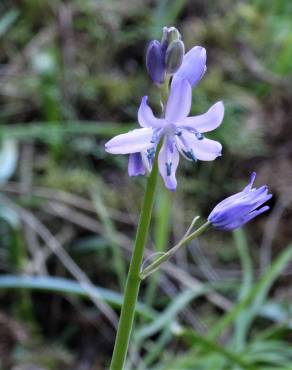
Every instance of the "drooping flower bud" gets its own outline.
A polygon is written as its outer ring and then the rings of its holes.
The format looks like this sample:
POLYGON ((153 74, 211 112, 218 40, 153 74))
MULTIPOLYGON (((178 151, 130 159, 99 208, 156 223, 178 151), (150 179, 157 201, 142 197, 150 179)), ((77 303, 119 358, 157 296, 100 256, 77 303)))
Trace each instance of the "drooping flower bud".
POLYGON ((268 205, 262 206, 265 202, 272 198, 272 194, 268 194, 268 187, 265 185, 258 188, 252 188, 257 173, 253 172, 249 183, 242 191, 227 198, 220 202, 212 211, 208 217, 208 220, 215 228, 223 230, 233 230, 242 226, 251 220, 269 209, 268 205))
POLYGON ((161 43, 156 40, 152 40, 154 41, 151 41, 148 47, 146 54, 146 67, 149 74, 154 83, 158 84, 159 85, 163 83, 164 82, 166 70, 165 69, 165 54, 162 49, 161 43))
POLYGON ((165 61, 166 69, 166 73, 170 74, 174 74, 179 68, 181 66, 184 54, 185 49, 184 47, 184 43, 180 40, 176 40, 178 41, 173 41, 168 47, 166 51, 165 61))

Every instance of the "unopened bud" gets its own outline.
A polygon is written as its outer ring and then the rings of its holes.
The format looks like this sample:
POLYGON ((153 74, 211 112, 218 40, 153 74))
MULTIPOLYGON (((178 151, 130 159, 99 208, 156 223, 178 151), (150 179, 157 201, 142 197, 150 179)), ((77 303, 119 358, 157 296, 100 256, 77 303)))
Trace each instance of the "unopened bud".
POLYGON ((168 27, 168 40, 169 44, 172 42, 177 41, 181 39, 181 35, 179 31, 174 27, 170 27, 169 29, 168 27))
POLYGON ((159 85, 163 83, 164 82, 166 70, 165 69, 165 52, 163 52, 162 47, 160 42, 156 40, 152 40, 154 41, 151 41, 148 47, 146 54, 146 66, 149 74, 154 83, 155 83, 159 85))
POLYGON ((161 43, 162 47, 165 47, 165 45, 167 49, 168 43, 168 27, 163 27, 162 34, 161 43))
POLYGON ((179 68, 181 66, 185 50, 184 45, 184 43, 180 40, 176 40, 178 41, 173 41, 168 47, 166 53, 165 62, 166 68, 166 72, 170 74, 174 74, 179 68))
POLYGON ((166 50, 171 43, 175 41, 177 41, 181 39, 181 36, 178 30, 174 27, 163 27, 163 33, 161 41, 162 48, 165 53, 166 51, 166 50))

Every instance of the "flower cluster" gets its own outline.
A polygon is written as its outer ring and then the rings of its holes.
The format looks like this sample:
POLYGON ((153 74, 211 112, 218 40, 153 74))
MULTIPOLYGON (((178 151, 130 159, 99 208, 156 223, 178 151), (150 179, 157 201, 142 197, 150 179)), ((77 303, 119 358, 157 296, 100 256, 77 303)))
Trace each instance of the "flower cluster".
MULTIPOLYGON (((196 86, 206 71, 206 51, 203 47, 195 46, 183 56, 181 65, 173 75, 170 87, 170 93, 164 111, 164 117, 156 118, 147 102, 148 96, 143 96, 138 112, 138 121, 141 127, 124 134, 116 136, 105 144, 106 151, 113 154, 130 154, 128 170, 130 176, 142 175, 151 171, 158 144, 162 139, 162 146, 158 158, 159 171, 164 181, 166 187, 170 190, 175 190, 177 185, 175 174, 179 161, 179 153, 189 161, 211 161, 221 155, 222 146, 219 142, 205 138, 204 133, 214 130, 221 124, 224 114, 224 106, 222 102, 216 102, 206 113, 196 116, 189 116, 192 100, 192 87, 196 86)), ((160 66, 153 62, 151 75, 156 77, 160 72, 160 66)), ((157 57, 155 52, 153 58, 157 57)))
MULTIPOLYGON (((192 103, 192 89, 200 82, 206 71, 206 50, 200 46, 195 46, 186 53, 180 34, 175 27, 164 27, 161 42, 154 40, 150 42, 146 55, 146 66, 149 74, 154 83, 159 87, 170 80, 168 101, 164 104, 162 117, 156 117, 148 103, 148 96, 143 96, 138 111, 138 120, 140 127, 127 133, 116 136, 105 144, 106 151, 113 154, 129 154, 128 172, 130 176, 142 175, 151 172, 158 147, 158 168, 166 187, 173 191, 177 188, 176 172, 179 162, 180 154, 189 161, 212 161, 221 155, 222 147, 219 142, 206 138, 204 134, 219 127, 223 120, 224 114, 224 106, 221 101, 217 102, 205 113, 195 116, 189 116, 192 103)), ((256 176, 253 172, 249 185, 243 191, 228 198, 219 203, 209 215, 208 220, 215 228, 226 230, 235 229, 243 225, 258 215, 268 210, 269 206, 259 207, 273 196, 268 193, 267 186, 263 186, 258 189, 251 189, 256 176)))

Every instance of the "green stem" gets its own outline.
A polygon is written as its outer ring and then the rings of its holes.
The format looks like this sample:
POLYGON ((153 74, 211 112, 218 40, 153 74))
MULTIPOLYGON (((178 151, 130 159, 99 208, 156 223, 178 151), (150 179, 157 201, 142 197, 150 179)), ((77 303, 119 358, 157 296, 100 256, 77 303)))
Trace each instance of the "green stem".
POLYGON ((169 89, 170 77, 171 76, 167 75, 165 80, 161 88, 161 102, 163 105, 163 113, 165 113, 165 106, 167 102, 169 89))
POLYGON ((166 261, 182 247, 186 244, 206 231, 206 229, 210 226, 210 222, 208 221, 207 221, 195 231, 184 238, 177 244, 167 252, 153 262, 141 272, 140 277, 141 280, 145 279, 148 276, 157 270, 160 266, 160 265, 166 261))
MULTIPOLYGON (((135 307, 141 282, 139 275, 143 258, 145 244, 147 240, 153 206, 157 177, 158 168, 157 167, 157 154, 153 167, 153 168, 147 182, 147 186, 143 201, 137 233, 132 257, 127 278, 124 296, 124 301, 122 307, 118 329, 111 363, 110 370, 122 370, 123 368, 128 348, 135 312, 135 307)), ((158 148, 157 153, 160 152, 158 148)))

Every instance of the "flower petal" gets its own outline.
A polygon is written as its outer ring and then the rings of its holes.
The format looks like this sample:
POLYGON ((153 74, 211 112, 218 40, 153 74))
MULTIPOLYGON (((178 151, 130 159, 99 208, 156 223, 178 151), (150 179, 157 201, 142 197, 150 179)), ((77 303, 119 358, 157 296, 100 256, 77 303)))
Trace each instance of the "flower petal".
POLYGON ((162 127, 164 123, 164 119, 156 118, 154 115, 152 110, 147 103, 149 97, 145 96, 144 96, 141 101, 140 106, 138 112, 138 121, 141 127, 151 127, 155 128, 162 127))
POLYGON ((211 161, 218 157, 219 156, 221 156, 222 146, 219 142, 205 138, 202 140, 198 140, 194 148, 194 153, 197 158, 198 159, 204 161, 211 161))
POLYGON ((207 112, 201 115, 191 117, 187 117, 184 121, 182 125, 183 126, 187 128, 195 129, 197 131, 202 133, 211 131, 217 128, 222 122, 224 115, 224 106, 222 101, 215 103, 207 112))
POLYGON ((169 190, 174 191, 177 185, 177 181, 175 175, 176 171, 179 161, 179 154, 173 141, 169 137, 165 137, 162 147, 159 153, 158 160, 159 171, 164 181, 165 185, 169 190))
POLYGON ((218 204, 214 209, 214 211, 221 212, 226 211, 224 210, 229 209, 236 210, 239 206, 242 211, 249 212, 255 209, 262 204, 271 198, 273 196, 270 194, 268 194, 268 189, 266 185, 258 189, 254 189, 246 191, 242 191, 225 199, 218 204))
POLYGON ((154 41, 151 41, 147 49, 146 56, 146 67, 150 76, 154 83, 158 85, 162 84, 165 78, 165 72, 166 74, 164 58, 165 58, 164 52, 162 46, 160 42, 156 40, 152 40, 154 41))
POLYGON ((196 85, 200 81, 204 74, 206 70, 206 51, 203 47, 199 46, 195 46, 185 54, 182 64, 178 70, 174 75, 172 82, 172 84, 182 79, 187 79, 192 87, 196 85))
POLYGON ((176 137, 176 141, 178 148, 182 153, 184 155, 189 159, 194 160, 211 161, 221 155, 222 146, 219 142, 212 140, 206 138, 198 139, 195 133, 190 132, 186 130, 182 130, 181 135, 176 137))
POLYGON ((249 214, 236 219, 231 222, 226 224, 222 229, 225 230, 233 230, 244 225, 259 215, 269 210, 271 208, 268 206, 264 206, 259 209, 251 212, 249 214))
POLYGON ((233 223, 236 219, 240 219, 241 220, 247 216, 251 211, 252 213, 253 208, 251 205, 242 203, 232 203, 228 206, 220 209, 220 207, 216 206, 210 214, 208 218, 209 221, 214 225, 219 228, 223 228, 225 224, 226 225, 233 223))
POLYGON ((264 206, 258 209, 253 211, 246 217, 245 222, 246 223, 248 222, 259 215, 269 210, 271 208, 268 206, 264 206))
POLYGON ((169 97, 167 103, 166 108, 166 112, 165 116, 167 121, 174 124, 185 119, 188 115, 190 111, 191 107, 192 97, 192 92, 191 87, 187 80, 178 80, 176 83, 172 83, 169 97))
POLYGON ((134 176, 143 175, 145 174, 145 170, 142 158, 141 153, 132 153, 129 155, 128 168, 128 172, 129 176, 134 176))
POLYGON ((244 188, 242 192, 244 193, 249 192, 252 188, 253 185, 256 178, 256 172, 252 172, 251 175, 249 184, 244 188))
POLYGON ((250 181, 249 183, 242 191, 230 196, 219 203, 214 209, 215 210, 216 209, 221 210, 228 206, 230 203, 241 201, 243 197, 248 195, 249 194, 251 190, 256 177, 256 173, 254 171, 251 175, 250 181))
POLYGON ((152 128, 142 128, 140 129, 136 129, 124 134, 119 135, 115 137, 109 141, 105 144, 105 150, 112 154, 127 154, 139 152, 153 146, 152 140, 153 132, 152 128))

